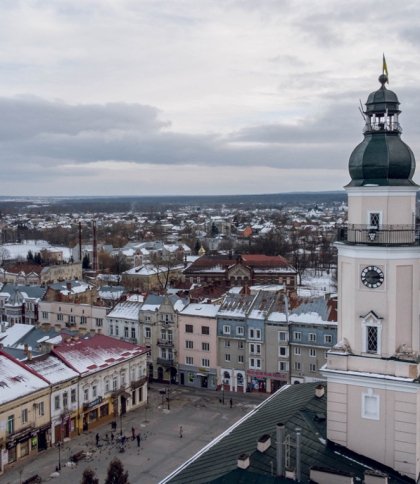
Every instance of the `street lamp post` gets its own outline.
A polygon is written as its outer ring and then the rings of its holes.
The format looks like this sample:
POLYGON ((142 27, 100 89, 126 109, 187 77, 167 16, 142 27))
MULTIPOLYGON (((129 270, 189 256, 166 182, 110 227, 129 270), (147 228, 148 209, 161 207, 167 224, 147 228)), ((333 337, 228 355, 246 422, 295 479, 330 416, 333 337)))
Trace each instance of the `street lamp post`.
POLYGON ((170 391, 168 387, 167 392, 167 409, 170 410, 170 391))
POLYGON ((57 447, 58 445, 58 471, 61 471, 61 442, 58 442, 57 447))

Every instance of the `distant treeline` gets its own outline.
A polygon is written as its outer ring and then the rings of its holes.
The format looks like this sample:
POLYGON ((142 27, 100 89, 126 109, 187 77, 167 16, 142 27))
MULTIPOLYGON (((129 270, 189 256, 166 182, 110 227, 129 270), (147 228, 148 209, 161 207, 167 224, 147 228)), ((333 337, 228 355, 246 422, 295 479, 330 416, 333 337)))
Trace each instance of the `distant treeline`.
POLYGON ((254 195, 228 195, 206 196, 185 196, 111 197, 77 197, 73 198, 43 197, 42 202, 38 199, 29 197, 21 198, 0 197, 0 210, 1 214, 24 213, 81 213, 90 212, 94 213, 163 211, 167 209, 193 205, 198 210, 202 208, 219 208, 224 205, 228 207, 249 209, 256 208, 277 208, 283 206, 305 206, 312 207, 322 204, 330 205, 345 202, 347 197, 344 191, 334 192, 302 192, 254 195))

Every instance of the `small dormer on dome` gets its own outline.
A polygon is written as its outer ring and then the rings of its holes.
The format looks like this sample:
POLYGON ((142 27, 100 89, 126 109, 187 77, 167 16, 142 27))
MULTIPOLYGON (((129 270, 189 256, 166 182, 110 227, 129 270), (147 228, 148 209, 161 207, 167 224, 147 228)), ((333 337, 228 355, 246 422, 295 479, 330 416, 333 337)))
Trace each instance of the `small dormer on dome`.
POLYGON ((365 118, 364 139, 354 150, 349 159, 349 170, 352 181, 347 185, 348 187, 363 186, 416 186, 412 179, 415 169, 415 158, 411 149, 401 140, 400 135, 402 131, 399 122, 400 109, 398 97, 394 92, 387 89, 385 85, 388 81, 388 77, 384 74, 378 77, 381 87, 369 95, 366 104, 366 109, 363 113, 365 118))

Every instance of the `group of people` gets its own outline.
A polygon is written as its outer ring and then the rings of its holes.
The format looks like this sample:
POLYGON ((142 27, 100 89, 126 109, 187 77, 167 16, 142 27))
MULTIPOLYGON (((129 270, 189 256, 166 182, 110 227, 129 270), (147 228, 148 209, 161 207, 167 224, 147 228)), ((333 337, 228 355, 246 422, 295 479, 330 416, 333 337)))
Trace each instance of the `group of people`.
MULTIPOLYGON (((141 448, 140 447, 141 440, 141 436, 140 432, 136 434, 135 429, 133 426, 131 429, 132 439, 132 441, 136 440, 137 442, 137 447, 141 448)), ((105 438, 104 439, 107 444, 111 443, 112 444, 114 443, 115 437, 114 432, 111 432, 110 437, 109 439, 108 433, 105 434, 105 438)), ((127 438, 122 432, 119 441, 124 448, 127 438)), ((99 443, 101 438, 98 432, 95 437, 96 441, 96 446, 99 447, 99 443)))

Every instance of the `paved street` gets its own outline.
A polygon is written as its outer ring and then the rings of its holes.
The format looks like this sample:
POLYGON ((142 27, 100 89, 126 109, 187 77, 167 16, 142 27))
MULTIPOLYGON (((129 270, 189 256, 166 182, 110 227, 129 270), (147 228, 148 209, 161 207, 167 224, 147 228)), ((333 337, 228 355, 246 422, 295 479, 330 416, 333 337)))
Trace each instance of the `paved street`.
MULTIPOLYGON (((17 484, 35 474, 39 474, 44 481, 58 482, 65 484, 78 484, 85 468, 90 467, 95 471, 101 484, 105 480, 108 464, 114 456, 119 457, 128 473, 131 484, 157 483, 186 460, 261 402, 267 395, 257 393, 241 395, 225 393, 225 404, 220 403, 221 392, 190 389, 176 386, 170 386, 170 410, 167 409, 167 401, 162 406, 162 397, 158 391, 166 385, 152 384, 149 395, 149 408, 129 413, 123 417, 123 431, 127 438, 124 453, 120 453, 118 444, 105 443, 105 433, 111 434, 111 425, 107 424, 66 443, 61 450, 61 461, 62 469, 58 478, 49 477, 58 464, 58 449, 54 448, 27 459, 17 465, 0 478, 0 483, 17 484), (80 450, 91 452, 91 461, 80 461, 75 468, 65 466, 71 456, 80 450), (141 445, 139 449, 136 441, 131 440, 131 427, 141 432, 141 445), (97 432, 101 435, 100 447, 96 448, 95 437, 97 432), (234 408, 230 409, 229 400, 232 396, 234 408), (178 435, 180 425, 183 429, 182 438, 178 435)), ((120 423, 118 419, 118 432, 120 423)))

